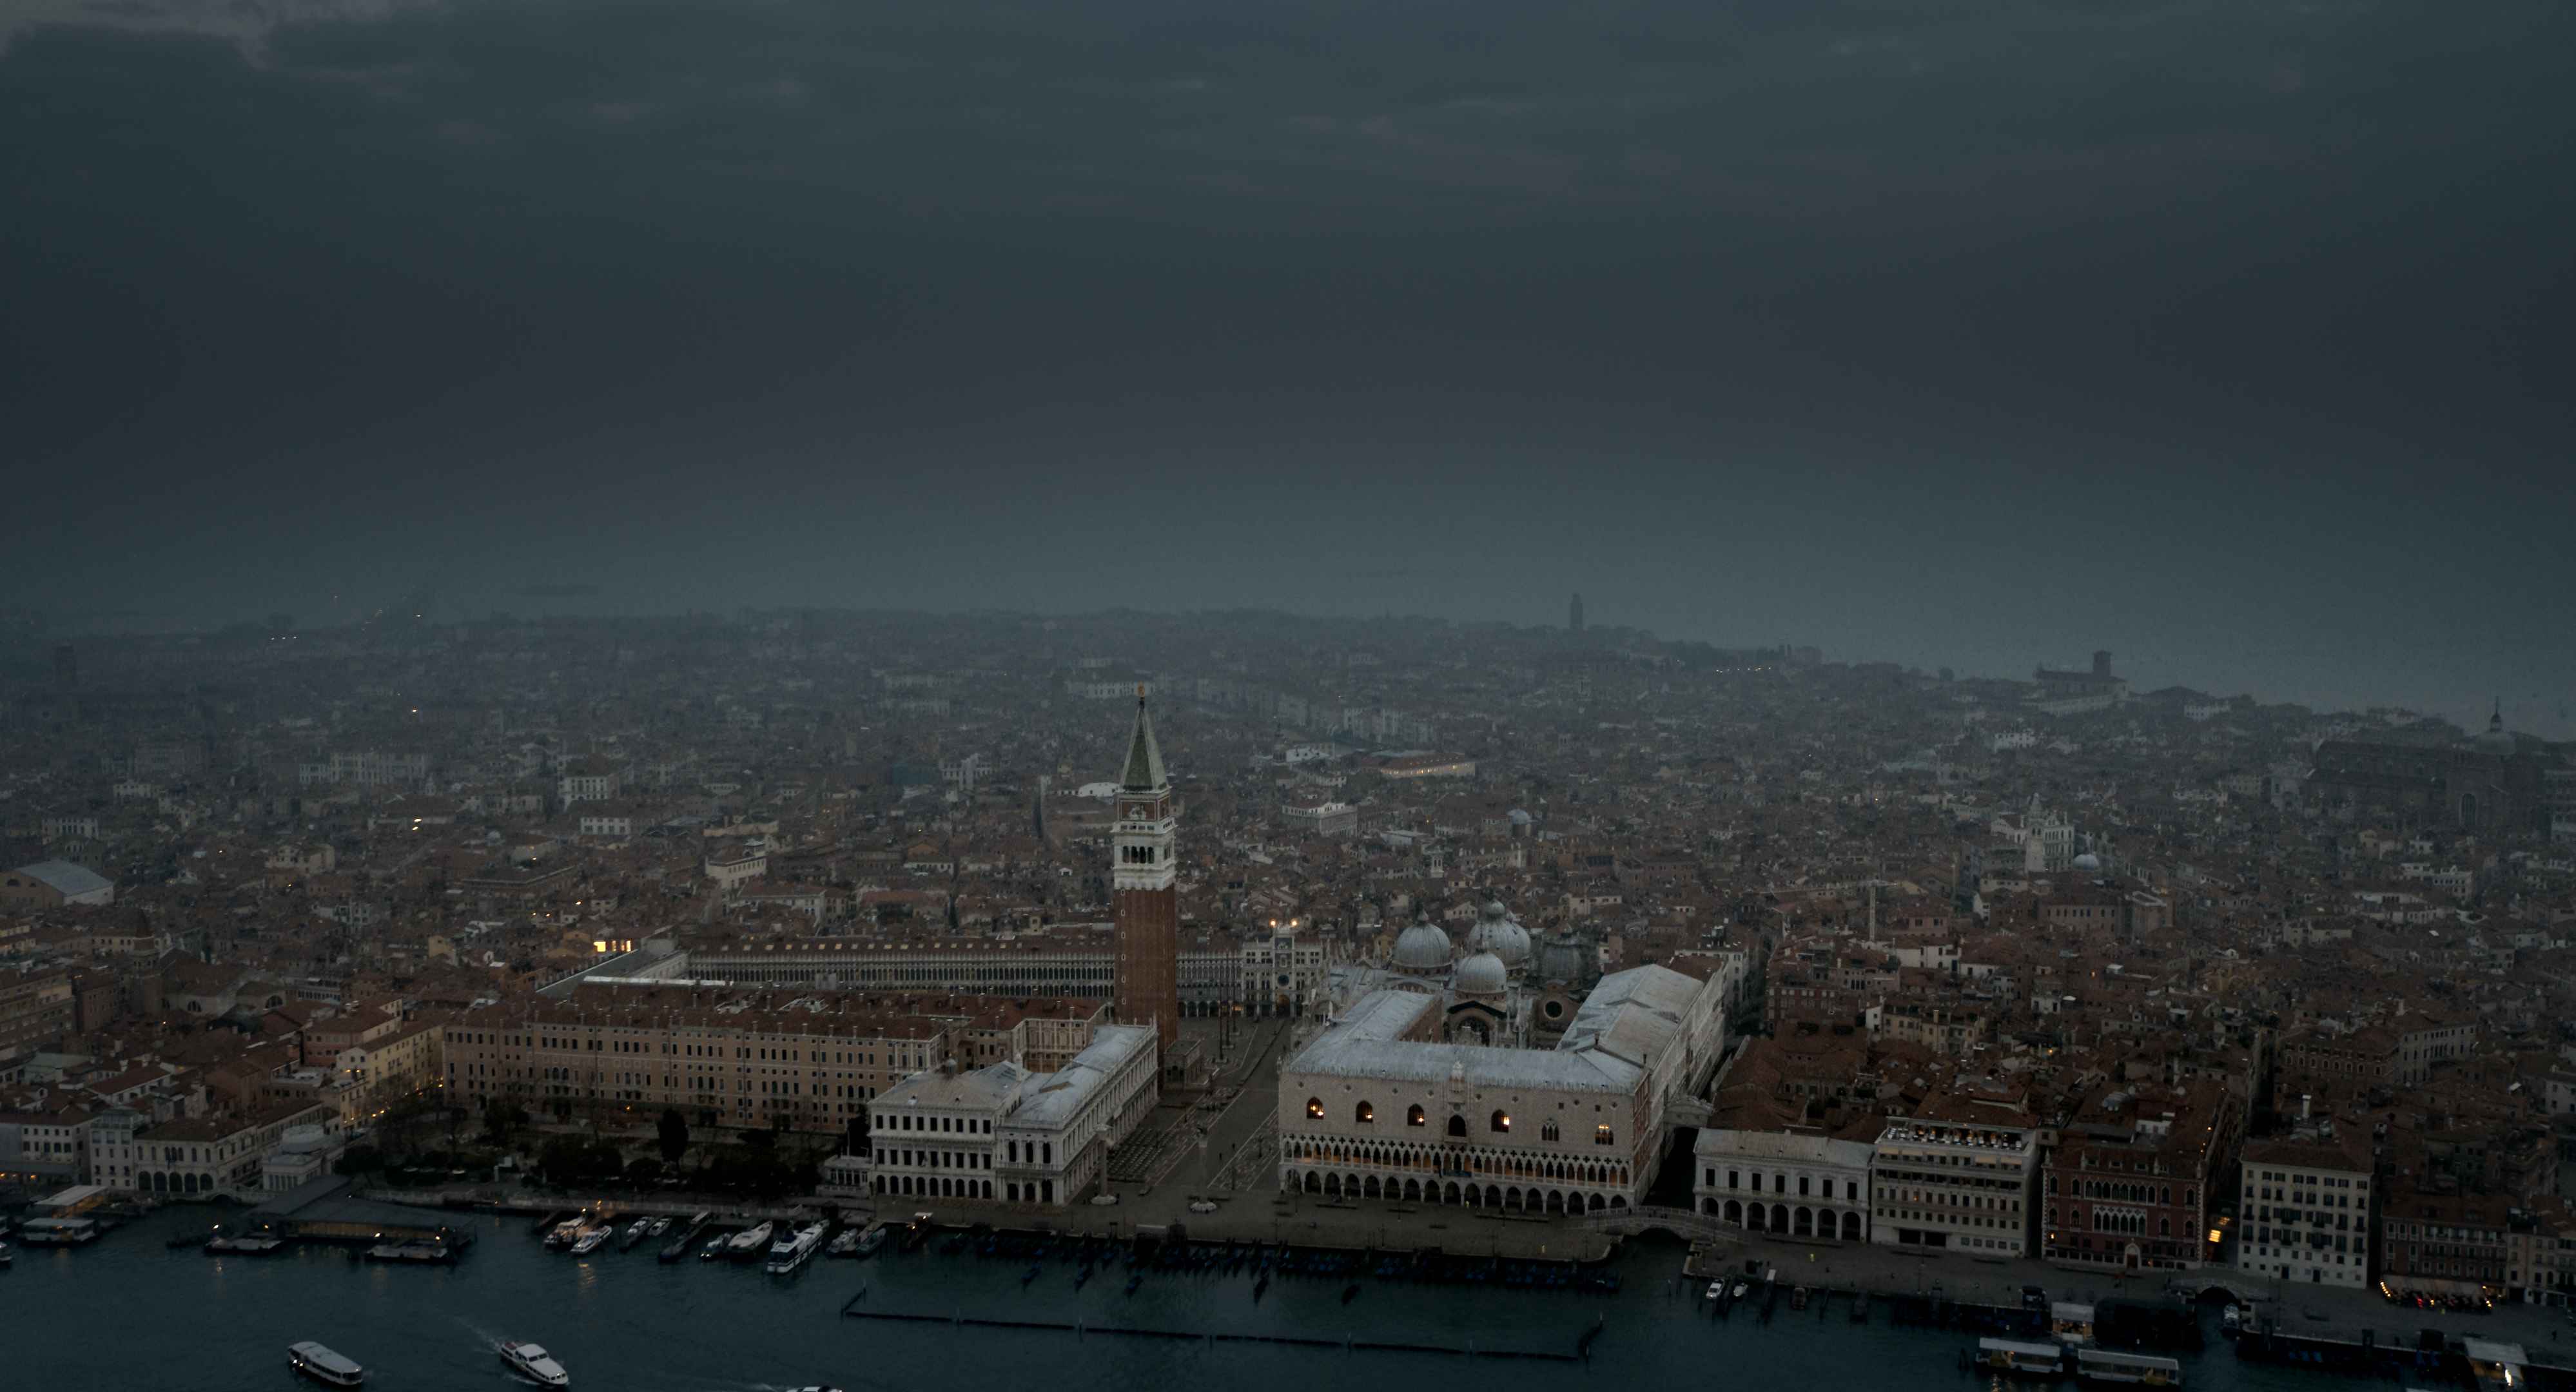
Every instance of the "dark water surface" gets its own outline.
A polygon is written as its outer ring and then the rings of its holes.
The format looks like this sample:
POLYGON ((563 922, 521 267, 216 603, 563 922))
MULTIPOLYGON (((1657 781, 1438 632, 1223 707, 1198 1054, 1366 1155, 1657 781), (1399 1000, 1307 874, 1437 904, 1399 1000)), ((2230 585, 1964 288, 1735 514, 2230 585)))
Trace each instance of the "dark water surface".
MULTIPOLYGON (((204 1225, 206 1211, 173 1211, 129 1226, 82 1251, 26 1250, 0 1281, 0 1387, 65 1390, 159 1388, 228 1392, 298 1387, 282 1356, 293 1341, 315 1338, 368 1366, 370 1388, 503 1390, 516 1386, 490 1349, 495 1338, 537 1340, 559 1355, 578 1388, 644 1392, 745 1392, 825 1382, 849 1389, 1221 1387, 1241 1392, 1351 1385, 1363 1378, 1469 1379, 1481 1388, 1748 1386, 1769 1388, 1984 1387, 1955 1366, 1970 1334, 1891 1326, 1882 1310, 1855 1326, 1839 1302, 1824 1316, 1781 1308, 1767 1327, 1746 1307, 1720 1322, 1674 1284, 1682 1249, 1667 1241, 1632 1244, 1612 1266, 1625 1280, 1618 1296, 1361 1281, 1362 1294, 1345 1306, 1342 1278, 1277 1279, 1257 1303, 1250 1277, 1152 1273, 1131 1297, 1122 1266, 1074 1289, 1075 1266, 1051 1261, 1024 1292, 1028 1262, 921 1253, 853 1261, 818 1258, 792 1280, 694 1259, 661 1266, 650 1242, 581 1259, 542 1250, 526 1220, 481 1219, 477 1246, 453 1269, 363 1264, 337 1248, 312 1248, 265 1258, 218 1258, 162 1246, 165 1236, 204 1225), (1570 1352, 1597 1318, 1606 1324, 1589 1364, 1138 1338, 842 1318, 838 1311, 864 1285, 863 1309, 1065 1321, 1203 1332, 1227 1331, 1570 1352)), ((2181 1357, 2195 1392, 2318 1392, 2340 1378, 2237 1361, 2212 1323, 2208 1349, 2181 1357)))

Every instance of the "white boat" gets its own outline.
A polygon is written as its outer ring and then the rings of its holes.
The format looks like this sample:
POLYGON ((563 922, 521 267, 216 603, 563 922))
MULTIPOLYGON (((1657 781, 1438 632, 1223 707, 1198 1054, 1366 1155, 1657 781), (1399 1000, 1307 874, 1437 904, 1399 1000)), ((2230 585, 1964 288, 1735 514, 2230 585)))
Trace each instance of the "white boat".
POLYGON ((828 1255, 835 1257, 851 1257, 857 1254, 863 1235, 862 1229, 853 1227, 845 1229, 832 1239, 826 1250, 828 1255))
POLYGON ((1706 1288, 1704 1298, 1709 1301, 1714 1302, 1723 1298, 1725 1290, 1725 1284, 1723 1280, 1716 1280, 1710 1282, 1706 1288))
POLYGON ((567 1387, 569 1383, 568 1373, 543 1347, 530 1342, 504 1342, 497 1346, 502 1360, 523 1379, 548 1387, 567 1387))
POLYGON ((571 1246, 572 1255, 581 1256, 594 1251, 607 1242, 614 1232, 613 1228, 602 1226, 586 1230, 571 1246))
POLYGON ((733 1237, 727 1247, 729 1255, 741 1258, 747 1258, 760 1254, 771 1241, 775 1226, 774 1222, 765 1221, 733 1237))
POLYGON ((36 1218, 27 1220, 20 1225, 19 1240, 22 1245, 80 1245, 96 1240, 100 1235, 99 1225, 93 1220, 83 1217, 66 1218, 36 1218))
POLYGON ((668 1232, 672 1221, 668 1216, 652 1218, 647 1229, 649 1237, 661 1237, 668 1232))
POLYGON ((653 1222, 650 1218, 639 1217, 629 1224, 620 1239, 620 1251, 628 1250, 641 1241, 653 1230, 653 1222))
POLYGON ((1974 1362, 1983 1371, 2025 1376, 2056 1377, 2065 1371, 2068 1350, 2055 1343, 2037 1343, 1985 1337, 1979 1341, 1974 1362))
POLYGON ((791 1274, 803 1266, 820 1249, 829 1230, 828 1223, 818 1220, 782 1239, 772 1247, 766 1269, 769 1274, 791 1274))
POLYGON ((364 1382, 364 1371, 357 1363, 316 1342, 306 1341, 292 1344, 288 1349, 290 1366, 299 1372, 320 1382, 339 1387, 358 1387, 364 1382))
POLYGON ((559 1222, 546 1236, 545 1245, 559 1249, 570 1246, 585 1230, 586 1222, 583 1218, 577 1217, 559 1222))

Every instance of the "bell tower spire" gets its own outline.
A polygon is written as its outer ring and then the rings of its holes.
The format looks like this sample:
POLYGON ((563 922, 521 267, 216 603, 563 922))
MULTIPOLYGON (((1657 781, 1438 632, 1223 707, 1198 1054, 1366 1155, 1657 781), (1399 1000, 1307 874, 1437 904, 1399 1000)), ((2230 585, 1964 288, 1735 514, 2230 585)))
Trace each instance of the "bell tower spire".
POLYGON ((1163 1057, 1169 1059, 1177 1041, 1178 1022, 1176 814, 1168 778, 1140 684, 1135 717, 1115 797, 1116 819, 1112 834, 1115 944, 1114 1010, 1121 1023, 1155 1026, 1163 1057))

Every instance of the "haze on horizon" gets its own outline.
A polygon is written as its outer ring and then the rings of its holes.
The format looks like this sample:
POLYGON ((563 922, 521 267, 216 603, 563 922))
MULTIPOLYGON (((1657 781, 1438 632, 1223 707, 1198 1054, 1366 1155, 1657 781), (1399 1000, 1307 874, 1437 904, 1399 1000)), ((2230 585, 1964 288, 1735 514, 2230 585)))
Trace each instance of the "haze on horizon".
POLYGON ((2343 707, 2387 702, 2571 736, 2571 353, 2575 15, 2558 3, 1973 3, 1281 4, 1252 15, 1155 0, 1058 6, 453 0, 23 1, 0 14, 0 398, 23 508, 0 601, 71 628, 216 623, 275 612, 332 624, 425 590, 440 616, 818 606, 1085 611, 1121 605, 1556 623, 1578 589, 1595 621, 1727 644, 1808 642, 1834 656, 2012 676, 2108 647, 2134 680, 2343 707))

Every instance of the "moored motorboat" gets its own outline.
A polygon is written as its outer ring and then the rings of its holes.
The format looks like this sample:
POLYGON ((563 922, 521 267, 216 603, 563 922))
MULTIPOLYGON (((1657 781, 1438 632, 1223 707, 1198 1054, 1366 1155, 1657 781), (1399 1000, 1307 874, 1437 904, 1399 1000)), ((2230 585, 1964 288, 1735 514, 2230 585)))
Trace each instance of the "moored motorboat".
POLYGON ((733 1237, 727 1247, 728 1254, 739 1259, 747 1260, 761 1255, 771 1242, 777 1225, 770 1221, 763 1221, 755 1226, 733 1237))
POLYGON ((650 1220, 647 1229, 648 1235, 654 1237, 661 1237, 669 1231, 672 1221, 669 1216, 659 1216, 650 1220))
POLYGON ((801 1268, 822 1247, 829 1223, 818 1220, 783 1236, 771 1249, 765 1270, 774 1275, 791 1274, 801 1268))
POLYGON ((2076 1351, 2076 1373, 2082 1381, 2115 1384, 2132 1384, 2161 1388, 2172 1388, 2181 1386, 2182 1376, 2178 1360, 2168 1357, 2079 1347, 2076 1351))
POLYGON ((615 1231, 612 1227, 601 1226, 586 1230, 571 1246, 571 1253, 576 1256, 583 1256, 595 1251, 609 1240, 615 1231))
POLYGON ((639 1217, 626 1227, 619 1239, 619 1251, 630 1250, 648 1234, 651 1229, 651 1219, 639 1217))
POLYGON ((568 1373, 542 1346, 529 1342, 504 1342, 496 1346, 501 1358, 520 1377, 543 1386, 566 1387, 569 1383, 568 1373))
POLYGON ((854 1257, 857 1253, 864 1232, 858 1228, 847 1228, 833 1238, 826 1248, 826 1255, 836 1258, 854 1257))
POLYGON ((364 1369, 354 1361, 317 1342, 305 1341, 292 1344, 288 1349, 290 1366, 300 1373, 326 1384, 341 1387, 358 1387, 364 1382, 364 1369))
POLYGON ((882 1247, 887 1239, 888 1229, 882 1225, 870 1227, 860 1238, 856 1248, 856 1255, 863 1258, 872 1255, 882 1247))
POLYGON ((204 1249, 210 1255, 240 1255, 255 1256, 272 1254, 286 1246, 282 1239, 260 1236, 242 1236, 238 1237, 216 1237, 206 1243, 204 1249))

